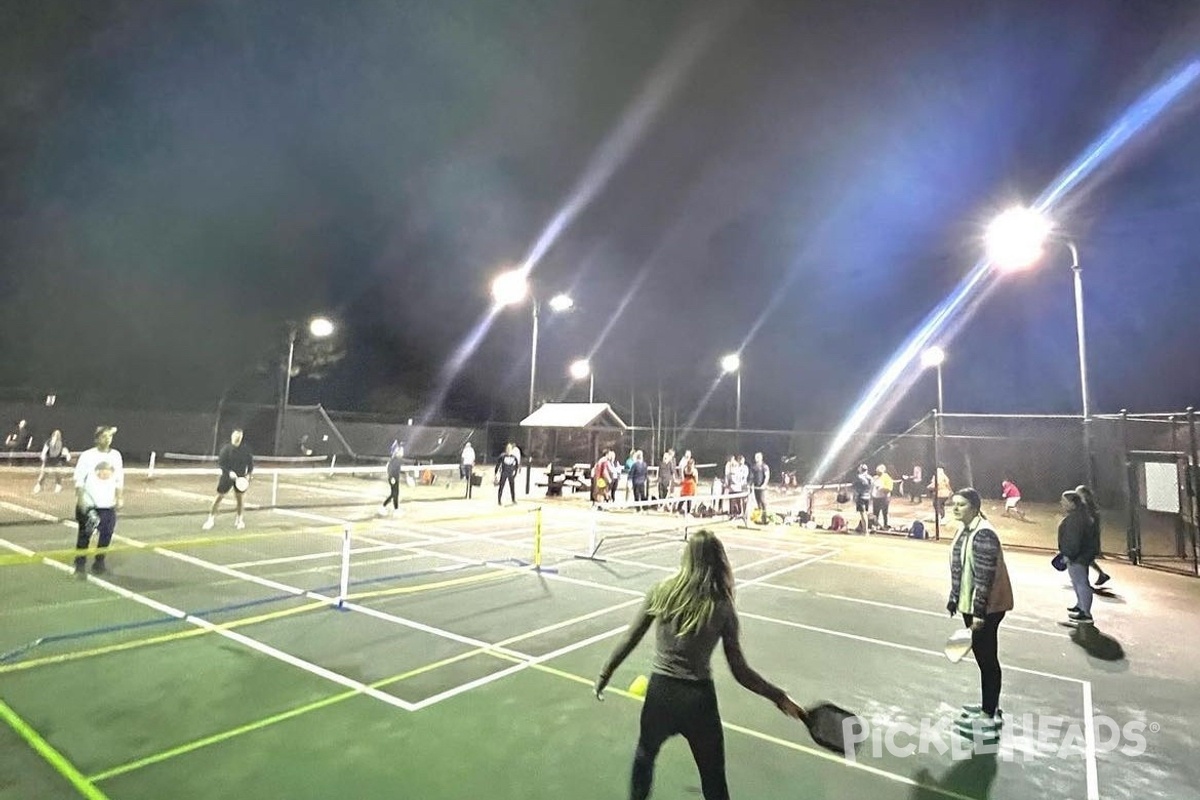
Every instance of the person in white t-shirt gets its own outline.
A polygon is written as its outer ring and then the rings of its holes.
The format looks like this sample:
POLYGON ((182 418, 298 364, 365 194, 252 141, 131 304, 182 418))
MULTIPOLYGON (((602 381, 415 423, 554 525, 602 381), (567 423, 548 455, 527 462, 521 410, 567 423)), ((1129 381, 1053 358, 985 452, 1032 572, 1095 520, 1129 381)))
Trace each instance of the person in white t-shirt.
POLYGON ((116 527, 116 513, 123 505, 123 490, 124 484, 123 461, 120 452, 111 447, 116 427, 100 426, 96 430, 94 447, 78 455, 74 476, 76 491, 76 505, 75 514, 78 527, 74 572, 77 577, 85 577, 86 555, 93 532, 99 531, 98 545, 100 550, 93 559, 92 572, 98 575, 107 572, 105 550, 109 545, 116 527))
POLYGON ((469 481, 472 475, 476 459, 476 454, 472 444, 468 441, 464 446, 461 453, 460 464, 460 478, 469 481))

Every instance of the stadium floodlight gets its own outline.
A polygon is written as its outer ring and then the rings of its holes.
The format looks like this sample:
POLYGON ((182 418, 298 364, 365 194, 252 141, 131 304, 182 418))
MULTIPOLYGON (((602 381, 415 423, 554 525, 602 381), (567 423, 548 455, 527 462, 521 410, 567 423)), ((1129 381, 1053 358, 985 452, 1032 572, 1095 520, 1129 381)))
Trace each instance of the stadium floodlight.
POLYGON ((574 305, 574 301, 569 295, 563 294, 558 294, 551 298, 549 305, 552 311, 557 312, 563 312, 572 309, 574 305))
POLYGON ((741 411, 742 379, 740 355, 736 353, 731 353, 721 357, 720 366, 724 374, 734 373, 736 377, 735 433, 735 450, 740 450, 741 411))
POLYGON ((943 392, 942 367, 946 357, 944 349, 938 346, 932 346, 921 352, 921 363, 924 368, 935 368, 937 380, 937 414, 942 414, 944 409, 943 392))
MULTIPOLYGON (((276 423, 273 452, 276 456, 281 455, 282 439, 287 411, 290 400, 290 387, 294 363, 294 356, 296 341, 300 331, 295 322, 288 322, 287 354, 286 361, 282 363, 283 373, 282 389, 277 406, 276 423)), ((336 326, 330 318, 318 315, 310 318, 307 327, 308 334, 316 339, 327 338, 335 332, 336 326)))
POLYGON ((591 368, 590 362, 586 359, 578 359, 570 364, 569 369, 570 374, 573 379, 578 381, 587 378, 589 381, 589 388, 588 403, 594 402, 594 395, 595 375, 591 368))
POLYGON ((1004 271, 1015 271, 1029 268, 1041 259, 1046 241, 1052 230, 1051 222, 1037 211, 1022 207, 1015 207, 1007 210, 997 216, 988 227, 985 238, 988 258, 992 264, 1004 271))
MULTIPOLYGON (((1049 219, 1035 210, 1022 207, 1014 207, 1000 214, 988 227, 985 240, 989 262, 1003 270, 1014 271, 1031 267, 1041 259, 1045 245, 1050 239, 1054 228, 1049 219)), ((1081 397, 1086 480, 1089 485, 1094 486, 1094 469, 1091 450, 1090 418, 1082 278, 1077 247, 1069 239, 1054 237, 1066 244, 1072 259, 1071 267, 1074 279, 1074 294, 1081 397)))
POLYGON ((333 334, 335 330, 335 325, 329 318, 322 316, 318 316, 311 319, 308 326, 309 332, 314 338, 325 338, 333 334))
POLYGON ((491 285, 492 297, 497 306, 504 307, 517 304, 523 301, 529 292, 528 282, 524 271, 518 268, 502 273, 494 279, 491 285))

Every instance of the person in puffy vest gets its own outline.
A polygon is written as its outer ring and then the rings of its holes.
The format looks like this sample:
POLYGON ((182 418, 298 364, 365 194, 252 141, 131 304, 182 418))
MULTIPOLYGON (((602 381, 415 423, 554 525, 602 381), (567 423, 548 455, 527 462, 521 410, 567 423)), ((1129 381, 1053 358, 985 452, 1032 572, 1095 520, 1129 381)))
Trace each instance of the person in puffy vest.
POLYGON ((950 497, 952 516, 961 525, 951 545, 950 566, 951 586, 946 608, 951 616, 961 614, 965 624, 972 632, 972 651, 980 671, 981 685, 981 703, 965 705, 955 725, 960 733, 970 737, 976 730, 986 736, 997 736, 1003 723, 999 705, 1003 673, 998 658, 998 628, 1006 613, 1014 608, 1013 593, 999 537, 982 511, 982 497, 974 488, 963 488, 950 497))

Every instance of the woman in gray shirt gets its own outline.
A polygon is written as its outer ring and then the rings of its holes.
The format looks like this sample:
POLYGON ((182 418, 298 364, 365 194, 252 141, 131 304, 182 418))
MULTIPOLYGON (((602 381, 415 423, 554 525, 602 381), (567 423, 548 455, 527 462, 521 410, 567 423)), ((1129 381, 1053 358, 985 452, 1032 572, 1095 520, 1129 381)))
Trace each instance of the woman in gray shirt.
POLYGON ((785 714, 799 720, 804 712, 783 690, 770 683, 749 666, 741 648, 738 617, 734 605, 734 577, 722 543, 710 530, 701 530, 690 538, 682 555, 679 573, 651 588, 631 627, 602 670, 594 690, 600 699, 614 672, 631 653, 657 618, 656 647, 651 676, 641 714, 640 731, 632 772, 630 798, 642 800, 650 795, 655 760, 665 740, 678 733, 688 741, 700 774, 704 799, 725 800, 730 797, 726 781, 723 736, 716 694, 711 675, 711 656, 719 639, 733 675, 740 685, 772 701, 785 714))

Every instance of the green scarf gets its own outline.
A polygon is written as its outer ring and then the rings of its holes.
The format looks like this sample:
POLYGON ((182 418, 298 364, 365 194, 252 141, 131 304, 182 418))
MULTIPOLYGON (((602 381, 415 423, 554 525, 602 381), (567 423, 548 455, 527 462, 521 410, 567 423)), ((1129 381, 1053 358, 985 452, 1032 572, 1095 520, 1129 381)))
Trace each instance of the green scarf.
POLYGON ((973 614, 973 560, 972 544, 982 518, 978 516, 973 522, 974 528, 964 527, 962 534, 965 538, 960 556, 962 565, 958 606, 959 612, 965 614, 973 614))

